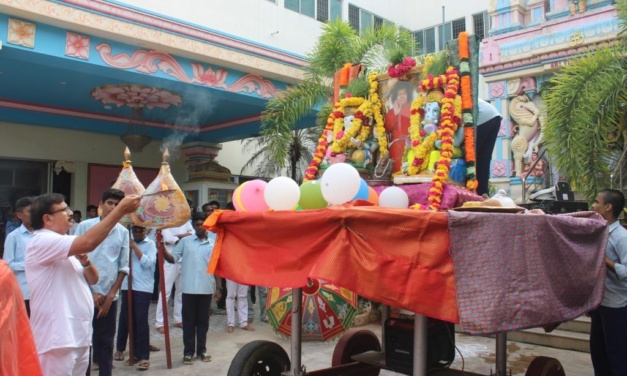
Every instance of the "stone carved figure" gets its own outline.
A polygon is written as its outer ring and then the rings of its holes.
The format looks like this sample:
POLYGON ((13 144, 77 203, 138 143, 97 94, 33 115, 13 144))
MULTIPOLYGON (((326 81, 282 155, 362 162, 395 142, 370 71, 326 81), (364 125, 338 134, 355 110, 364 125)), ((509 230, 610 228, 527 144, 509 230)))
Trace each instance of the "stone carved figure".
POLYGON ((539 147, 543 141, 543 124, 544 120, 538 107, 523 91, 524 87, 521 87, 517 94, 510 102, 509 111, 511 117, 517 125, 515 128, 517 135, 513 138, 511 146, 514 156, 516 176, 522 176, 524 163, 530 163, 533 152, 538 152, 539 147))

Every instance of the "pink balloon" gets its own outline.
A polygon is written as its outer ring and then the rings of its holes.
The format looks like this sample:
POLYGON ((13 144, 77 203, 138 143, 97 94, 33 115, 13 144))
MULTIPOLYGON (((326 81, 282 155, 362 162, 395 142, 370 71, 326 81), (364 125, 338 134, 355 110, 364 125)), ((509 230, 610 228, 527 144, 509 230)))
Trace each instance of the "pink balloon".
POLYGON ((264 192, 268 182, 258 179, 244 183, 239 187, 241 189, 235 197, 234 204, 237 202, 236 210, 242 211, 255 212, 267 211, 269 208, 265 201, 264 192), (241 207, 238 210, 237 206, 241 207))

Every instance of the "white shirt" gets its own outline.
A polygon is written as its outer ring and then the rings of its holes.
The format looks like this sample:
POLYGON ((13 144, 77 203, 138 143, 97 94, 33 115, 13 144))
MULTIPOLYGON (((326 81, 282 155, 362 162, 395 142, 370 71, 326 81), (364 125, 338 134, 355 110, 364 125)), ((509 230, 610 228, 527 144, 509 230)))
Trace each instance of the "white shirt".
MULTIPOLYGON (((187 221, 186 223, 178 227, 163 229, 161 233, 162 235, 164 246, 169 253, 173 252, 176 245, 180 239, 179 239, 177 235, 186 234, 194 234, 195 232, 190 221, 187 221)), ((178 262, 182 262, 182 258, 176 261, 178 262)))
POLYGON ((31 294, 30 300, 31 312, 30 321, 38 353, 41 354, 53 349, 72 347, 87 347, 91 345, 92 331, 92 320, 94 312, 94 305, 92 295, 84 275, 84 269, 76 257, 68 257, 69 249, 76 236, 61 235, 49 230, 42 229, 34 232, 34 236, 27 245, 25 266, 27 283, 31 294))
POLYGON ((479 126, 498 116, 501 117, 501 115, 495 107, 491 104, 479 98, 478 101, 478 113, 477 126, 479 126))

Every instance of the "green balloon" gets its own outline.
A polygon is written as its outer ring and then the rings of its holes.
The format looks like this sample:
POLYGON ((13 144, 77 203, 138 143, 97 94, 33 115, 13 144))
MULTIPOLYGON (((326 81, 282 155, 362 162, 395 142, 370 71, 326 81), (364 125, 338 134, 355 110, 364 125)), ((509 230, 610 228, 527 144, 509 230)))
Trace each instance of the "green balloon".
POLYGON ((303 183, 300 187, 300 195, 299 206, 306 210, 309 209, 319 209, 324 208, 328 206, 328 204, 324 198, 321 191, 321 183, 317 180, 314 180, 303 183))

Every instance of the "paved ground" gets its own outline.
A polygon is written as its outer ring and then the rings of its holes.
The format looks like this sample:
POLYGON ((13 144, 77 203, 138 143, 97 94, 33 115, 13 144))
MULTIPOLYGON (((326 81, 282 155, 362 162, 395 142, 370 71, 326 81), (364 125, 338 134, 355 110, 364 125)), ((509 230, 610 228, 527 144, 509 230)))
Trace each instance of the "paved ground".
MULTIPOLYGON (((280 344, 290 355, 290 341, 276 335, 269 324, 258 322, 258 307, 253 325, 256 329, 253 333, 238 329, 229 334, 225 332, 226 315, 211 315, 207 344, 209 354, 213 356, 213 362, 205 363, 196 360, 192 366, 182 364, 182 329, 171 328, 172 369, 167 369, 164 336, 154 329, 154 311, 157 304, 151 304, 151 344, 161 347, 161 351, 151 353, 151 366, 149 371, 140 371, 133 367, 124 366, 122 362, 114 362, 115 367, 114 375, 174 375, 178 376, 199 375, 226 376, 232 359, 240 348, 250 341, 260 339, 269 340, 280 344)), ((528 365, 535 356, 545 356, 554 357, 561 361, 568 376, 589 376, 593 374, 589 354, 530 345, 514 342, 508 342, 508 368, 513 376, 523 376, 528 365)), ((487 375, 494 374, 494 339, 457 334, 456 339, 457 347, 463 358, 458 353, 452 367, 487 375)), ((302 364, 311 370, 329 367, 336 342, 318 343, 304 342, 302 348, 302 364)), ((378 337, 381 333, 379 325, 372 324, 364 328, 372 330, 378 337)), ((390 371, 380 371, 382 376, 401 375, 390 371)))

